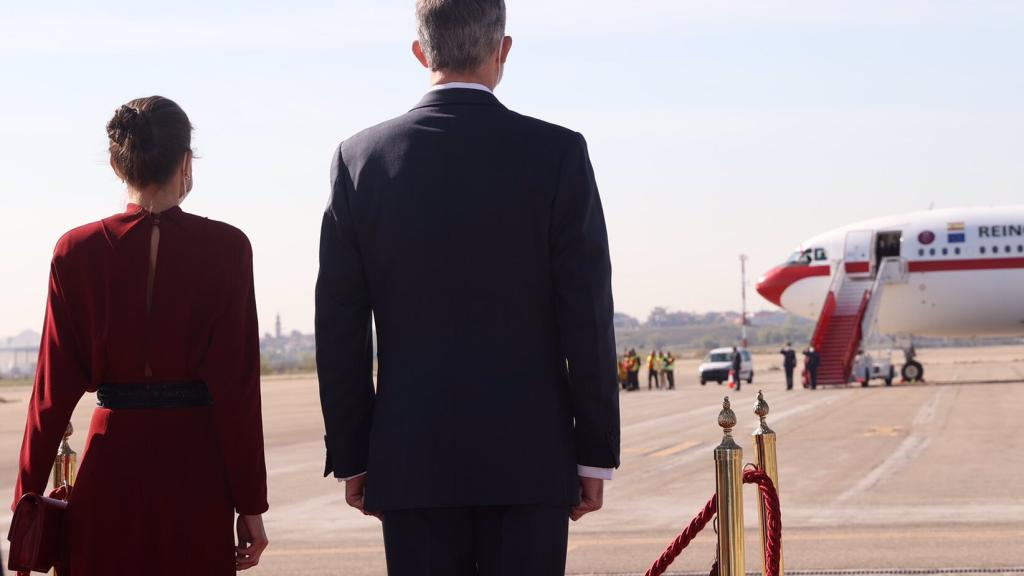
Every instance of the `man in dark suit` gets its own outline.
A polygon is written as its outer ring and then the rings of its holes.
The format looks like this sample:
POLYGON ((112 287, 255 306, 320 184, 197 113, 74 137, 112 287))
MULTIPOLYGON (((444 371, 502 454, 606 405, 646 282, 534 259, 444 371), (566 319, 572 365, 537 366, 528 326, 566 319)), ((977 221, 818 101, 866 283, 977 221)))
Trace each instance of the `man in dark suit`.
POLYGON ((784 356, 784 368, 786 379, 786 390, 793 390, 793 377, 795 368, 797 365, 796 351, 792 348, 791 342, 787 341, 784 347, 780 350, 780 354, 784 356))
POLYGON ((743 358, 741 353, 735 345, 732 350, 731 361, 731 368, 733 376, 733 381, 736 391, 741 391, 741 375, 743 358))
POLYGON ((410 112, 349 138, 336 150, 332 170, 332 197, 323 218, 316 300, 317 361, 327 445, 326 473, 344 480, 348 504, 382 518, 389 575, 506 574, 563 575, 569 521, 601 508, 604 483, 619 464, 619 422, 610 262, 604 217, 585 141, 579 133, 508 111, 494 95, 512 42, 504 33, 504 0, 418 0, 418 37, 412 51, 431 72, 432 89, 410 112), (458 349, 461 370, 453 371, 439 361, 458 349), (374 387, 371 317, 376 328, 378 371, 374 387))
POLYGON ((807 371, 809 384, 811 389, 815 390, 817 386, 817 373, 820 363, 820 356, 813 345, 804 352, 806 369, 807 371))

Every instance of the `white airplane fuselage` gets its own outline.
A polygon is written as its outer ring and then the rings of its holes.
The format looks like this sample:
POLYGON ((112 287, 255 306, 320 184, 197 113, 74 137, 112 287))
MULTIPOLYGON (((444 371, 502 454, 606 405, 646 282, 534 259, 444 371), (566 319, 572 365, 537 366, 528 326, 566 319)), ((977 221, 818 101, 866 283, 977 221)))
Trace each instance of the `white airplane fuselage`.
POLYGON ((888 284, 879 293, 878 328, 883 334, 937 337, 1011 336, 1024 335, 1024 210, 1023 206, 934 210, 866 221, 834 230, 805 241, 788 262, 771 270, 758 282, 757 289, 768 300, 795 314, 816 320, 827 297, 833 276, 840 265, 848 275, 869 278, 880 268, 883 258, 900 259, 906 273, 903 282, 888 284))

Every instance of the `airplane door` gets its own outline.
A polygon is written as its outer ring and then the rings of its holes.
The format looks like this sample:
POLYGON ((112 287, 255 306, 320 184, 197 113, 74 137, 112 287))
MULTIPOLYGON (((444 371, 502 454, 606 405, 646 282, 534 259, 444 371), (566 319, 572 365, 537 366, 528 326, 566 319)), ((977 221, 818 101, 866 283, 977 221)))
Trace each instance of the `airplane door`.
POLYGON ((874 232, 869 230, 863 231, 852 231, 847 234, 844 253, 845 272, 851 276, 870 276, 873 272, 874 232))

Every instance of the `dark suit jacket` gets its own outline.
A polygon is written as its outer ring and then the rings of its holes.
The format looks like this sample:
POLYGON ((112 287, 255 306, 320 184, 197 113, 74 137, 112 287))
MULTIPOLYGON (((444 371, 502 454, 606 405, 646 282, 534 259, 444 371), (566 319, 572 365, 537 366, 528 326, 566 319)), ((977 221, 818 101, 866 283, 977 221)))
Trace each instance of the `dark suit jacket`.
POLYGON ((468 88, 430 92, 411 112, 347 139, 337 150, 332 169, 332 197, 323 218, 316 300, 317 363, 326 429, 327 473, 343 478, 367 470, 366 506, 371 510, 519 504, 568 505, 578 501, 577 464, 609 468, 619 465, 619 422, 610 262, 604 217, 585 142, 581 134, 508 111, 492 94, 468 88), (379 363, 376 391, 372 378, 371 312, 375 321, 379 363))

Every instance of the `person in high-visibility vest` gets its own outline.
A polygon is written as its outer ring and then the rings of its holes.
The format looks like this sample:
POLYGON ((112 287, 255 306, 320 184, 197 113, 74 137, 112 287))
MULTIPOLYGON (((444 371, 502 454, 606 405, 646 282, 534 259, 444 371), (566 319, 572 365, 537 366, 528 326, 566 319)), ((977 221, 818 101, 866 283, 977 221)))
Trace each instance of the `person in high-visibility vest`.
POLYGON ((674 365, 675 359, 672 353, 669 351, 665 357, 665 372, 667 380, 667 387, 670 391, 675 389, 674 376, 674 365))
POLYGON ((641 366, 641 360, 635 349, 631 349, 629 353, 630 358, 629 371, 629 379, 630 389, 635 391, 639 389, 639 373, 641 366))

